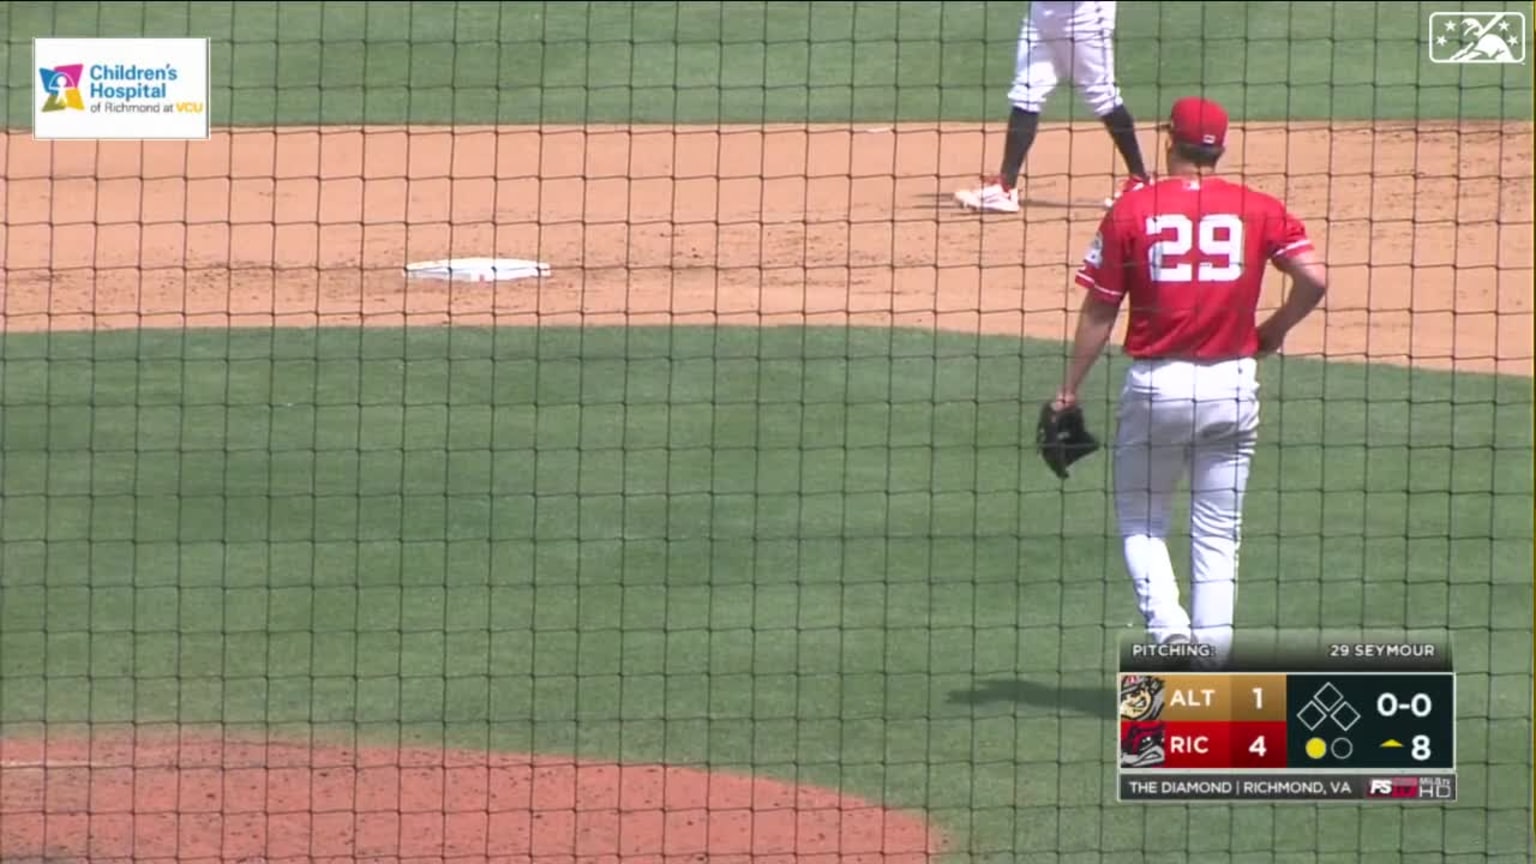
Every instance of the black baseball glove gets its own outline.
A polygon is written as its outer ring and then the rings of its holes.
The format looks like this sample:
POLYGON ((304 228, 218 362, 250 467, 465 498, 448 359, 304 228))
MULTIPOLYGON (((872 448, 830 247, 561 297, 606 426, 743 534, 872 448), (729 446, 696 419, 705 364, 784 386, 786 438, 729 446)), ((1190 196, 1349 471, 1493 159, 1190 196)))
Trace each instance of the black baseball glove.
POLYGON ((1042 459, 1060 479, 1066 479, 1069 475, 1067 469, 1076 462, 1098 450, 1101 444, 1087 428, 1084 414, 1079 406, 1073 405, 1059 411, 1054 410, 1052 403, 1048 400, 1041 408, 1037 425, 1037 449, 1042 459))

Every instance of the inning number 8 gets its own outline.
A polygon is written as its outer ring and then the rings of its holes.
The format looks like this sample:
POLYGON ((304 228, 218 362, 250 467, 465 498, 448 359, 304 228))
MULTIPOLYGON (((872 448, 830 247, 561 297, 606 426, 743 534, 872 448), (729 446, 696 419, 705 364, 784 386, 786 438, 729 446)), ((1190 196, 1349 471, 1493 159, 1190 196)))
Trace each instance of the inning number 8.
POLYGON ((1171 231, 1174 237, 1155 241, 1147 253, 1152 282, 1192 282, 1196 271, 1188 262, 1165 265, 1165 260, 1189 254, 1194 239, 1201 259, 1198 264, 1198 282, 1231 282, 1238 279, 1243 271, 1244 227, 1241 219, 1231 214, 1210 214, 1202 217, 1196 230, 1190 219, 1182 214, 1162 214, 1148 217, 1146 221, 1146 233, 1152 237, 1162 237, 1171 231), (1215 263, 1212 259, 1224 259, 1223 263, 1215 263))

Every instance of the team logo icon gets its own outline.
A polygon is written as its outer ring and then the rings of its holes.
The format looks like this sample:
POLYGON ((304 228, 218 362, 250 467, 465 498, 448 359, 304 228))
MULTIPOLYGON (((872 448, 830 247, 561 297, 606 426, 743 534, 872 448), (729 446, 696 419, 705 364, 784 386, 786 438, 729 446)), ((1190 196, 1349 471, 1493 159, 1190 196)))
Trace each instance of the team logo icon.
POLYGON ((1450 64, 1521 64, 1526 60, 1526 42, 1529 34, 1524 13, 1515 11, 1481 12, 1433 12, 1429 17, 1429 55, 1432 62, 1450 64))
POLYGON ((1161 678, 1143 675, 1126 675, 1121 678, 1119 690, 1119 718, 1128 721, 1154 721, 1161 715, 1164 705, 1163 691, 1166 683, 1161 678))
POLYGON ((1162 765, 1166 757, 1165 741, 1166 733, 1165 723, 1159 722, 1132 722, 1125 725, 1121 735, 1119 765, 1126 768, 1142 768, 1162 765))
POLYGON ((1165 724, 1159 720, 1164 707, 1164 680, 1155 676, 1139 675, 1128 675, 1121 678, 1119 689, 1119 716, 1124 725, 1121 736, 1119 763, 1121 767, 1133 768, 1152 767, 1163 764, 1166 758, 1165 743, 1165 724))
POLYGON ((47 112, 70 110, 84 111, 85 107, 81 92, 81 80, 85 64, 69 64, 39 69, 43 92, 47 94, 47 98, 41 110, 47 112))

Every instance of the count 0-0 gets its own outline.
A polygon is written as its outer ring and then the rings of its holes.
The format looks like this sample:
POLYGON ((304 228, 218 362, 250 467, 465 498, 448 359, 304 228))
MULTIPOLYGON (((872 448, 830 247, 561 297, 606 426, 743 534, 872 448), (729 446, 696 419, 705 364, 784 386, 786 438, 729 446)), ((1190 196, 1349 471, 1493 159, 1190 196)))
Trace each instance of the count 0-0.
POLYGON ((1427 693, 1415 693, 1406 701, 1400 700, 1396 694, 1389 692, 1383 692, 1378 697, 1376 704, 1379 715, 1383 717, 1394 717, 1402 711, 1406 711, 1416 718, 1426 718, 1433 712, 1433 701, 1427 693))

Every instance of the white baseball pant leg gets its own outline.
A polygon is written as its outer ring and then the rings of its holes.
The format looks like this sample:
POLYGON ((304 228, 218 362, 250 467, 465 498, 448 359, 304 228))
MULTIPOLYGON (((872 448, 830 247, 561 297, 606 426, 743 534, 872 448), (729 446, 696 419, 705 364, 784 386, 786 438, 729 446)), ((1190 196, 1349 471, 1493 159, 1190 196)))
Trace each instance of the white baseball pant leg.
POLYGON ((1040 113, 1059 82, 1056 42, 1068 37, 1056 27, 1055 11, 1049 8, 1069 4, 1032 2, 1030 14, 1023 20, 1017 44, 1015 75, 1007 97, 1011 105, 1024 111, 1040 113))
POLYGON ((1105 116, 1123 103, 1115 72, 1114 38, 1117 10, 1116 2, 1050 2, 1035 0, 1021 28, 1016 55, 1016 71, 1009 93, 1010 104, 1023 110, 1039 113, 1063 78, 1069 80, 1096 116, 1105 116))
POLYGON ((1224 658, 1231 651, 1243 502, 1259 424, 1256 365, 1251 359, 1210 365, 1171 361, 1134 363, 1121 395, 1114 467, 1116 508, 1126 564, 1148 632, 1160 642, 1175 634, 1192 635, 1224 658), (1190 474, 1191 613, 1184 610, 1166 541, 1173 496, 1187 470, 1190 474))

